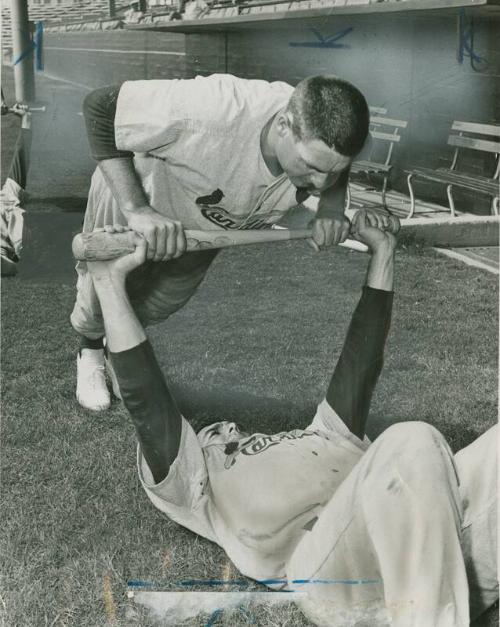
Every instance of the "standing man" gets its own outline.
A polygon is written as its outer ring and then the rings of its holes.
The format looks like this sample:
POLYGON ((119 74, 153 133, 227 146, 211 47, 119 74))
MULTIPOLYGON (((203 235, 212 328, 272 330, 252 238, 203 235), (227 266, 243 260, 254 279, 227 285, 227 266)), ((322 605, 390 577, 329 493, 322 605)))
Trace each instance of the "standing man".
MULTIPOLYGON (((147 239, 148 261, 130 275, 127 284, 132 305, 143 325, 161 322, 188 302, 207 271, 217 251, 201 251, 183 256, 186 245, 184 229, 243 229, 268 228, 311 194, 319 197, 318 211, 313 226, 312 242, 318 250, 346 240, 350 224, 343 214, 350 162, 362 148, 368 133, 369 111, 364 96, 351 84, 333 76, 315 76, 302 81, 295 89, 285 83, 241 79, 228 75, 214 75, 187 80, 154 80, 125 82, 122 86, 105 87, 89 94, 84 102, 84 112, 92 154, 100 162, 92 180, 84 226, 84 232, 108 225, 127 225, 147 239)), ((104 375, 103 323, 97 298, 85 265, 80 262, 77 299, 70 321, 82 339, 78 356, 77 397, 82 406, 95 410, 106 409, 111 402, 104 375)), ((369 218, 375 226, 386 227, 389 221, 387 216, 372 214, 369 218)))
POLYGON ((305 592, 299 603, 305 614, 318 625, 341 627, 359 625, 405 627, 466 627, 470 614, 477 615, 498 599, 496 564, 496 428, 491 429, 454 457, 442 435, 430 425, 419 421, 392 425, 371 444, 364 435, 370 402, 381 368, 392 311, 395 237, 369 225, 364 213, 355 217, 354 232, 372 251, 365 285, 324 400, 319 405, 314 419, 304 428, 272 435, 244 433, 233 422, 217 422, 196 434, 175 403, 125 289, 126 276, 146 259, 146 241, 137 236, 137 252, 119 260, 88 264, 101 305, 112 362, 138 438, 138 468, 141 482, 153 504, 176 522, 220 545, 243 574, 274 587, 305 592))

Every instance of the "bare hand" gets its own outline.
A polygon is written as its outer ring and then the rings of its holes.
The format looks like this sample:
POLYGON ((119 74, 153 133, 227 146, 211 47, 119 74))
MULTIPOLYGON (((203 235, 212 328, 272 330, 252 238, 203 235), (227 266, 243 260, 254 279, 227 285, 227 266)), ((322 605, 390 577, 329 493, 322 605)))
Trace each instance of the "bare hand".
POLYGON ((393 252, 396 246, 396 238, 394 234, 399 230, 400 226, 398 218, 391 216, 392 220, 390 228, 384 229, 377 226, 372 226, 369 216, 366 211, 359 211, 354 217, 351 230, 351 237, 367 245, 374 254, 383 250, 393 252))
MULTIPOLYGON (((145 239, 142 235, 135 233, 134 236, 135 251, 121 257, 106 261, 101 261, 87 262, 87 267, 94 280, 105 278, 115 277, 122 280, 133 270, 141 265, 146 261, 147 243, 145 239)), ((129 227, 118 226, 105 226, 103 230, 109 233, 121 233, 130 231, 129 227)))
POLYGON ((354 226, 358 217, 365 214, 368 225, 395 234, 400 230, 400 224, 398 218, 389 213, 384 209, 360 209, 355 214, 352 221, 354 226))
POLYGON ((312 236, 310 243, 315 250, 318 251, 326 248, 344 242, 349 233, 350 227, 350 221, 342 214, 329 218, 316 218, 313 223, 312 236))
POLYGON ((181 256, 186 251, 186 240, 183 227, 180 222, 168 219, 149 207, 143 207, 127 214, 128 221, 128 225, 131 229, 140 234, 146 239, 148 247, 147 254, 147 259, 155 261, 164 261, 181 256))

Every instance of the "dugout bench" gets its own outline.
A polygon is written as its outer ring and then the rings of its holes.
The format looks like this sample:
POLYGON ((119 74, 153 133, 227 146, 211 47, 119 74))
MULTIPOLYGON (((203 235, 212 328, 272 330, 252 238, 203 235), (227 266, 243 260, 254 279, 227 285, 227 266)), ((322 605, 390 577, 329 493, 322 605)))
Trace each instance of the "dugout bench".
POLYGON ((447 144, 456 148, 449 168, 415 168, 407 171, 407 181, 411 204, 408 218, 413 217, 415 210, 415 195, 413 185, 413 180, 419 178, 425 179, 446 185, 449 207, 452 216, 456 216, 456 211, 452 191, 454 186, 492 196, 491 213, 495 215, 499 215, 499 206, 500 184, 499 178, 500 170, 500 140, 500 126, 459 121, 454 121, 451 128, 452 133, 448 137, 447 144), (463 150, 472 150, 494 155, 493 177, 489 178, 478 174, 458 169, 461 154, 463 150))
MULTIPOLYGON (((393 167, 391 161, 395 145, 401 141, 401 131, 407 128, 407 121, 384 117, 388 111, 384 108, 374 107, 370 106, 370 135, 372 139, 372 144, 370 152, 367 159, 356 161, 351 164, 350 175, 363 175, 368 179, 373 175, 381 175, 383 179, 381 191, 381 199, 383 207, 387 209, 386 198, 386 194, 389 177, 393 167)), ((351 195, 348 187, 347 202, 350 206, 351 195)))

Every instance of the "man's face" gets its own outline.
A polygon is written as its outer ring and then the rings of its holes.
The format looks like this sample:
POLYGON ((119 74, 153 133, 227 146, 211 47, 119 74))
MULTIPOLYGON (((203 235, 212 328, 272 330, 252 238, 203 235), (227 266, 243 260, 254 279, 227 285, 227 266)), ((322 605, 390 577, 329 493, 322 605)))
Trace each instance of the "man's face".
POLYGON ((235 423, 225 421, 213 424, 200 430, 197 434, 198 439, 202 448, 212 444, 224 444, 241 440, 249 437, 249 434, 241 431, 235 423))
POLYGON ((298 188, 305 188, 311 195, 318 195, 333 185, 342 171, 350 165, 351 158, 340 154, 333 149, 328 147, 323 141, 317 139, 303 140, 298 140, 291 128, 285 113, 283 119, 278 122, 278 140, 276 146, 276 155, 282 168, 292 183, 298 188))

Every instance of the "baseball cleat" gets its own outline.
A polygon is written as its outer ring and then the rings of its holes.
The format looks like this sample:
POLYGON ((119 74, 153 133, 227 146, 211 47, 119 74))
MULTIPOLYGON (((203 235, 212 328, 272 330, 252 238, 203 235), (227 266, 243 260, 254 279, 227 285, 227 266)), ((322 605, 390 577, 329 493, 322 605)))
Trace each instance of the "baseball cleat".
POLYGON ((111 403, 110 395, 107 387, 105 374, 104 351, 101 349, 82 349, 77 356, 77 381, 76 396, 79 403, 84 408, 95 411, 102 411, 108 409, 111 403))

